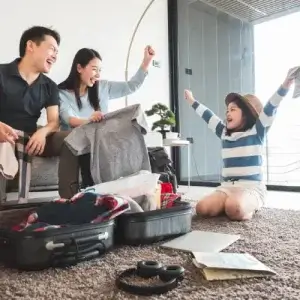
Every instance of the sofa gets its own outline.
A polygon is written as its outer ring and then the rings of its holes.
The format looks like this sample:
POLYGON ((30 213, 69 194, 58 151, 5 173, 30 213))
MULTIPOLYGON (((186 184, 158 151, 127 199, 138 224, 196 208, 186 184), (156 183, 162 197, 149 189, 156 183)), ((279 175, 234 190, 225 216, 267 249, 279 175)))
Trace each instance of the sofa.
MULTIPOLYGON (((58 189, 58 169, 59 157, 42 158, 44 157, 34 157, 32 163, 32 171, 31 178, 30 191, 56 190, 58 189)), ((14 180, 7 181, 7 185, 6 192, 16 192, 18 189, 18 176, 16 176, 14 180)))

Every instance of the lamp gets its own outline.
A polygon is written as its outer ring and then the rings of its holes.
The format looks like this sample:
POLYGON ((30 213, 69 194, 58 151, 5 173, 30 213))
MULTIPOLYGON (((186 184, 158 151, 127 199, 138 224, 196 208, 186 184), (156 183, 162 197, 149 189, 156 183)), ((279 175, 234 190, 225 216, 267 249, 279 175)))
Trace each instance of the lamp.
MULTIPOLYGON (((149 9, 156 0, 151 0, 145 9, 138 21, 133 33, 132 37, 131 37, 129 46, 127 54, 125 70, 125 77, 126 83, 128 80, 128 67, 130 55, 131 50, 132 46, 136 33, 137 32, 140 25, 144 17, 149 9)), ((125 100, 125 106, 128 106, 128 98, 126 95, 125 100)))

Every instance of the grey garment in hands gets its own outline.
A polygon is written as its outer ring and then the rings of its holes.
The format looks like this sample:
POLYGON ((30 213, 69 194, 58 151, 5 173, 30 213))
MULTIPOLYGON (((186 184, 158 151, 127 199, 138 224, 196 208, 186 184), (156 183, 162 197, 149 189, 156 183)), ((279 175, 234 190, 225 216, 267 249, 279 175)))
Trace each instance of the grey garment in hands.
POLYGON ((113 112, 106 114, 104 120, 98 123, 90 123, 76 128, 69 134, 65 140, 67 145, 76 156, 88 153, 91 153, 91 173, 95 184, 116 180, 122 177, 126 177, 142 170, 151 171, 148 153, 143 134, 147 134, 148 128, 145 116, 139 103, 113 112))

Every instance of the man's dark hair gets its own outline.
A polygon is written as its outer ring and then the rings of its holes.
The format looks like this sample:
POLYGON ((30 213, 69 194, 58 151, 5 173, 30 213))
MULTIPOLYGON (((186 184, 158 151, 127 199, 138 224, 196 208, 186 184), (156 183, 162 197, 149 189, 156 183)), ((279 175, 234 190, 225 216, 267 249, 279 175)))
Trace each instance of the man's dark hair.
POLYGON ((41 26, 34 26, 23 32, 23 33, 20 40, 19 49, 19 53, 20 57, 24 57, 25 53, 26 47, 27 42, 31 40, 32 41, 36 43, 38 45, 45 40, 45 36, 52 36, 56 41, 59 46, 60 42, 60 36, 58 32, 49 28, 41 26))

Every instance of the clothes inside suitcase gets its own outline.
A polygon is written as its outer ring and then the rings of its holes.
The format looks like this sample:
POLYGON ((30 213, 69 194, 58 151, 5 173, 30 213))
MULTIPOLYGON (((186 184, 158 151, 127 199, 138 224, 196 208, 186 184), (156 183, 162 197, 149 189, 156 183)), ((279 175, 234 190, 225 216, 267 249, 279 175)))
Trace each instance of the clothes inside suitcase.
POLYGON ((52 267, 63 267, 72 265, 82 261, 102 255, 114 246, 114 218, 129 209, 129 204, 126 197, 111 195, 102 195, 90 192, 84 192, 76 195, 71 200, 60 199, 46 204, 29 213, 23 222, 12 227, 8 228, 2 228, 0 231, 0 253, 1 261, 6 265, 20 269, 27 270, 37 270, 52 267))
POLYGON ((170 238, 176 237, 187 233, 191 231, 192 218, 193 212, 190 203, 183 201, 180 198, 174 201, 172 207, 164 208, 151 211, 135 213, 124 213, 116 218, 115 237, 116 243, 126 245, 141 245, 155 243, 170 238))

